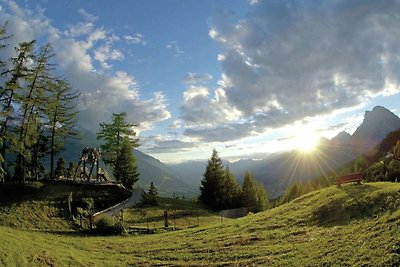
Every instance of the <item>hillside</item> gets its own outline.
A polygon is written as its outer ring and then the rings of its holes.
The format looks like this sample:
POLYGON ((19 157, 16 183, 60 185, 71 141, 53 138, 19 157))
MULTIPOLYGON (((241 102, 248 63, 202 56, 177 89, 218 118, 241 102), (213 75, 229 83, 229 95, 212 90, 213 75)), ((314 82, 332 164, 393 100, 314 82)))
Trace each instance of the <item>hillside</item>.
POLYGON ((32 263, 39 265, 97 265, 120 266, 132 265, 149 266, 216 266, 255 265, 282 266, 363 266, 398 266, 400 262, 400 237, 398 231, 400 224, 400 183, 371 183, 359 185, 345 185, 340 188, 335 186, 316 191, 274 209, 240 219, 215 223, 208 226, 161 234, 151 235, 112 237, 86 237, 38 232, 32 232, 1 226, 0 231, 2 238, 0 245, 0 264, 26 266, 32 263))
POLYGON ((81 206, 81 199, 93 199, 93 211, 99 211, 124 200, 130 196, 130 192, 115 185, 109 186, 82 185, 63 183, 39 182, 35 182, 24 185, 16 185, 12 184, 0 186, 0 225, 13 227, 21 229, 56 231, 72 231, 76 228, 69 219, 68 205, 67 200, 70 193, 72 193, 72 203, 81 206))

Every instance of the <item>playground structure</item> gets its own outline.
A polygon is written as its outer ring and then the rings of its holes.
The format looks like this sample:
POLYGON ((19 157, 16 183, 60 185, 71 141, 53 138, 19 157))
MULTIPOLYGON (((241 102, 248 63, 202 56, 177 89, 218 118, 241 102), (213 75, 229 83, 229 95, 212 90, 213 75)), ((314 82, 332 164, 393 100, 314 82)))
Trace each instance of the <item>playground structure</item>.
POLYGON ((100 171, 100 167, 99 165, 101 153, 96 148, 84 147, 81 154, 80 159, 80 160, 75 171, 73 179, 75 180, 77 176, 78 172, 79 174, 79 178, 82 180, 90 181, 93 171, 93 170, 96 165, 96 182, 100 182, 102 180, 107 181, 111 180, 110 179, 105 170, 100 171), (86 165, 89 164, 90 168, 90 170, 89 170, 86 165), (84 166, 80 167, 81 163, 84 166))

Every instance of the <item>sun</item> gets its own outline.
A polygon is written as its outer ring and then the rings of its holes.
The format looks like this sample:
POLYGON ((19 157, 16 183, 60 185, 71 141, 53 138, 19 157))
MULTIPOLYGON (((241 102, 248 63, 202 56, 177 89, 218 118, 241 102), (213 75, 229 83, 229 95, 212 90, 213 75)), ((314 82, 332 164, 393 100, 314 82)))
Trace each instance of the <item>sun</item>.
POLYGON ((309 153, 315 150, 319 142, 320 137, 317 135, 315 131, 309 128, 303 126, 295 127, 295 131, 293 139, 293 144, 294 148, 303 152, 309 153))

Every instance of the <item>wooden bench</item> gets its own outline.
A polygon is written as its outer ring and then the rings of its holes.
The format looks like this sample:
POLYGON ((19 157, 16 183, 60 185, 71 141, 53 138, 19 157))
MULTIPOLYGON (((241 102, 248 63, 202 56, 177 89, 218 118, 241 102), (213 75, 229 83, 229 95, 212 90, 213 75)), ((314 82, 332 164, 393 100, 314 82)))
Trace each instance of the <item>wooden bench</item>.
POLYGON ((360 184, 363 177, 362 173, 356 173, 354 174, 353 174, 337 177, 335 183, 338 186, 342 185, 340 184, 356 182, 359 184, 360 184))

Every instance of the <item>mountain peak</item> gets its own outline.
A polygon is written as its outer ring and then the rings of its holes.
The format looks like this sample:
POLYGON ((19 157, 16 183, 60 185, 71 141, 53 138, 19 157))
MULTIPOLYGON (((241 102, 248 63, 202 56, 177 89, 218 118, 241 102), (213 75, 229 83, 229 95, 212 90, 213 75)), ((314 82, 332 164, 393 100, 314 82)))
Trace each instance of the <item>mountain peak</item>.
POLYGON ((381 106, 376 106, 370 111, 366 111, 362 124, 357 128, 352 137, 356 144, 361 150, 365 151, 370 149, 378 143, 390 132, 396 130, 400 127, 400 118, 393 113, 387 109, 381 106))

